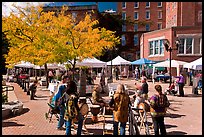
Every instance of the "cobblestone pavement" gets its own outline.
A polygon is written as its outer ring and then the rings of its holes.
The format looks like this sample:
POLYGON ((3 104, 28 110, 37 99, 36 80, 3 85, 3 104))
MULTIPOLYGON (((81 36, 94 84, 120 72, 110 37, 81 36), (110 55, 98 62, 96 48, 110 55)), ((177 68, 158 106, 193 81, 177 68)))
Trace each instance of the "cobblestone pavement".
MULTIPOLYGON (((48 107, 47 103, 50 95, 49 91, 43 90, 39 87, 36 94, 37 95, 36 100, 30 100, 28 95, 15 83, 11 83, 15 89, 15 94, 18 100, 24 103, 23 109, 24 107, 23 113, 18 116, 13 117, 3 120, 2 121, 2 135, 65 135, 65 130, 56 130, 57 120, 53 115, 52 122, 49 122, 45 117, 45 113, 48 112, 48 107)), ((185 93, 185 97, 172 96, 168 95, 171 105, 168 110, 168 114, 165 120, 166 127, 168 135, 202 135, 202 95, 192 95, 190 86, 185 86, 184 89, 185 93)), ((102 135, 103 130, 103 118, 99 117, 99 123, 91 123, 91 113, 86 120, 86 126, 89 132, 95 135, 102 135)), ((123 83, 128 85, 130 92, 130 97, 132 98, 134 89, 131 93, 131 91, 134 87, 135 80, 129 80, 123 79, 125 80, 120 80, 114 83, 123 83)), ((152 82, 148 82, 149 86, 149 96, 154 95, 154 85, 152 82)), ((168 86, 168 83, 161 83, 163 90, 168 86)), ((102 96, 105 100, 109 101, 110 97, 109 98, 107 94, 102 96)), ((142 129, 140 134, 144 134, 144 129, 142 129)), ((74 129, 71 134, 75 134, 76 132, 74 129)), ((148 122, 151 122, 151 118, 148 118, 148 122)), ((150 130, 150 134, 154 134, 152 130, 150 130)), ((82 135, 87 133, 83 130, 82 135)))

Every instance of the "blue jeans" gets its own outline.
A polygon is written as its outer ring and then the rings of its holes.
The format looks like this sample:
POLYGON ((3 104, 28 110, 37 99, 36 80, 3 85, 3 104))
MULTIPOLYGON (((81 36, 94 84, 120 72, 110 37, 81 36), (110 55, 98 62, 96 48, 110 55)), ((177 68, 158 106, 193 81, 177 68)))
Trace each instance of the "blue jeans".
MULTIPOLYGON (((120 122, 120 135, 125 135, 125 132, 126 122, 120 122)), ((118 126, 119 122, 114 121, 113 124, 114 132, 113 130, 113 135, 118 135, 118 126)))
POLYGON ((65 110, 64 107, 60 107, 60 115, 57 127, 58 128, 62 127, 65 122, 64 119, 65 110))
MULTIPOLYGON (((81 135, 81 134, 83 123, 84 118, 83 117, 81 114, 82 113, 79 113, 78 120, 78 124, 77 135, 81 135)), ((66 127, 66 135, 71 135, 71 131, 72 119, 67 120, 69 121, 65 121, 66 127)))

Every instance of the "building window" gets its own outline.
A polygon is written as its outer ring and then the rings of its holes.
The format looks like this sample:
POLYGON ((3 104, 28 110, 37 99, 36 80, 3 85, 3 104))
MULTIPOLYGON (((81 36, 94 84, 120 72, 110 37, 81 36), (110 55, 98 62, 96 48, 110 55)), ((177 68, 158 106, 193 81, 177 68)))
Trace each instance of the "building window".
POLYGON ((129 53, 128 55, 127 53, 127 60, 132 60, 132 57, 133 55, 129 53))
POLYGON ((77 15, 77 13, 73 12, 72 13, 72 18, 75 19, 76 19, 77 15))
POLYGON ((155 54, 159 54, 159 41, 157 40, 153 41, 155 42, 154 54, 157 55, 155 54))
POLYGON ((146 27, 146 31, 150 31, 150 24, 148 22, 145 27, 146 27))
POLYGON ((126 8, 126 2, 122 2, 122 7, 123 9, 126 8))
POLYGON ((187 38, 186 41, 186 54, 192 54, 192 50, 193 40, 192 38, 187 38))
POLYGON ((163 40, 159 40, 159 47, 160 53, 158 54, 164 54, 164 51, 163 40))
POLYGON ((146 19, 150 19, 150 11, 146 11, 146 19))
POLYGON ((134 19, 137 20, 139 19, 139 13, 138 12, 134 12, 134 19))
POLYGON ((158 6, 156 7, 162 7, 162 2, 158 2, 158 6))
POLYGON ((162 19, 162 11, 158 11, 158 19, 162 19))
POLYGON ((202 54, 202 38, 200 38, 200 54, 202 54))
POLYGON ((125 32, 126 30, 126 25, 122 25, 122 31, 125 32))
POLYGON ((158 40, 149 41, 149 55, 153 55, 151 56, 158 55, 163 55, 164 53, 164 49, 163 40, 162 39, 158 39, 158 40))
POLYGON ((149 55, 153 55, 153 41, 149 42, 149 48, 150 52, 149 50, 149 55))
POLYGON ((126 43, 125 34, 124 36, 123 34, 121 40, 122 38, 122 43, 121 41, 123 47, 124 45, 125 47, 126 43))
POLYGON ((198 22, 202 22, 202 10, 201 10, 199 11, 198 12, 198 22))
POLYGON ((150 6, 150 2, 146 2, 146 8, 149 8, 150 6))
POLYGON ((134 8, 139 8, 139 2, 134 2, 134 8))
POLYGON ((124 11, 122 14, 122 19, 125 20, 126 20, 126 13, 124 11))
POLYGON ((134 30, 135 32, 138 31, 138 24, 134 24, 134 30))
POLYGON ((180 38, 180 41, 181 43, 178 49, 178 54, 194 54, 192 48, 193 50, 194 44, 194 39, 192 38, 180 38))
POLYGON ((158 30, 161 29, 162 29, 162 23, 158 23, 158 30))
POLYGON ((134 46, 137 46, 138 44, 138 35, 134 35, 134 46))

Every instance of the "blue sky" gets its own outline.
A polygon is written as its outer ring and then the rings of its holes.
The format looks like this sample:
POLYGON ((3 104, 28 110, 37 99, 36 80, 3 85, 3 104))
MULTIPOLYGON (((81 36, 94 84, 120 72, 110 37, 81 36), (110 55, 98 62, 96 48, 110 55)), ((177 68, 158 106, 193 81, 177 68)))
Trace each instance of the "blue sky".
MULTIPOLYGON (((117 9, 117 2, 98 2, 99 10, 99 12, 101 12, 108 9, 113 9, 115 12, 117 9)), ((68 5, 74 5, 72 6, 77 5, 87 5, 96 4, 96 2, 52 2, 54 3, 50 3, 47 5, 54 6, 61 6, 65 4, 68 5)))
MULTIPOLYGON (((65 5, 65 4, 69 6, 71 5, 75 6, 73 5, 87 5, 96 4, 96 2, 2 2, 2 15, 5 16, 9 16, 12 11, 17 12, 15 8, 12 6, 13 4, 17 6, 24 7, 28 4, 31 6, 34 5, 32 6, 45 5, 56 6, 60 6, 65 5)), ((99 10, 99 12, 104 12, 102 11, 107 10, 111 9, 115 11, 117 10, 117 2, 98 2, 99 10)))

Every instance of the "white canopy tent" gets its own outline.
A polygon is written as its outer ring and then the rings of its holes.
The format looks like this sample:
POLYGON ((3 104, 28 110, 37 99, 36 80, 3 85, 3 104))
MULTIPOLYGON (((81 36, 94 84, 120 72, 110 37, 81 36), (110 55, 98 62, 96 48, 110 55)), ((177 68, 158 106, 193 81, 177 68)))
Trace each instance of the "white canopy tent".
MULTIPOLYGON (((88 58, 84 59, 81 61, 77 61, 76 63, 76 67, 85 66, 95 68, 106 67, 107 65, 107 63, 99 60, 94 57, 95 58, 88 58)), ((73 59, 72 62, 73 64, 73 59)), ((64 64, 66 64, 65 62, 64 64)), ((68 62, 69 64, 69 61, 68 62)))
POLYGON ((99 60, 94 57, 95 58, 87 58, 83 60, 80 62, 77 61, 76 66, 88 66, 94 68, 106 67, 107 63, 99 60))
POLYGON ((184 66, 184 68, 188 68, 196 70, 202 70, 202 57, 189 63, 184 64, 183 68, 184 66))
MULTIPOLYGON (((180 66, 182 66, 187 63, 187 62, 175 60, 171 60, 171 67, 176 67, 177 69, 177 75, 179 75, 179 70, 180 66)), ((153 75, 155 71, 155 67, 170 67, 170 60, 168 60, 154 64, 153 65, 153 75)))
POLYGON ((29 68, 33 68, 35 65, 29 62, 24 61, 20 61, 22 62, 15 64, 17 65, 13 65, 16 67, 29 68))
MULTIPOLYGON (((112 60, 112 65, 128 65, 132 62, 126 60, 119 56, 118 56, 112 60)), ((108 60, 107 65, 111 65, 111 61, 109 61, 108 60)))

